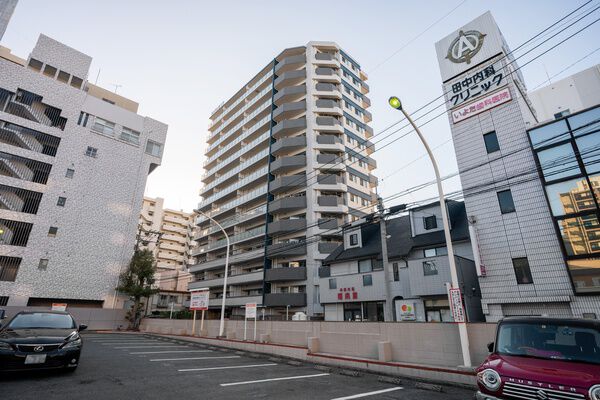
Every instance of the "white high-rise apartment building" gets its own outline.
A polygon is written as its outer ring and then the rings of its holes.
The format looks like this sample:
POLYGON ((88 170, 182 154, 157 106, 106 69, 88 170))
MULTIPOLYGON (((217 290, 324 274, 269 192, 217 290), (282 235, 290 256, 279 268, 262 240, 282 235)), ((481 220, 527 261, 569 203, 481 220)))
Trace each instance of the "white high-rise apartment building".
POLYGON ((115 291, 120 273, 128 264, 133 254, 140 210, 147 177, 160 163, 167 130, 166 124, 137 114, 137 103, 87 82, 91 57, 41 34, 34 48, 26 61, 3 50, 0 56, 0 305, 19 306, 45 306, 55 302, 67 303, 74 306, 121 307, 122 303, 115 291))
MULTIPOLYGON (((373 210, 377 180, 371 173, 377 165, 370 155, 375 150, 369 139, 373 134, 370 123, 367 77, 358 63, 333 42, 310 42, 306 46, 284 49, 236 93, 213 112, 207 142, 205 168, 199 210, 215 219, 226 229, 231 241, 227 314, 240 314, 245 303, 257 303, 265 307, 265 313, 276 318, 301 310, 311 316, 324 313, 318 298, 318 270, 322 262, 341 242, 340 226, 373 210)), ((198 216, 197 246, 194 253, 199 263, 189 269, 195 275, 189 289, 208 287, 211 291, 210 308, 218 308, 221 303, 225 259, 226 241, 220 229, 202 214, 198 216)))

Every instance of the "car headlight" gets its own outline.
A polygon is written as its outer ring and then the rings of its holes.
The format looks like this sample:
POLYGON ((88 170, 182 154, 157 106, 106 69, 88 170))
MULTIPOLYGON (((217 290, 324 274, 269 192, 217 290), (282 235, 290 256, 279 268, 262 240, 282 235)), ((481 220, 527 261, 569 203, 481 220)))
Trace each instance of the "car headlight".
POLYGON ((589 390, 589 396, 591 400, 600 400, 600 385, 593 385, 589 390))
POLYGON ((80 337, 77 337, 77 338, 68 342, 62 346, 63 349, 79 347, 82 345, 82 341, 80 337))
MULTIPOLYGON (((489 369, 485 369, 484 371, 477 373, 478 381, 482 383, 485 388, 491 391, 497 391, 500 387, 502 382, 499 374, 495 370, 489 369)), ((600 396, 599 398, 596 400, 600 400, 600 396)), ((599 393, 600 395, 600 390, 599 393)))
POLYGON ((12 350, 12 346, 9 344, 5 342, 0 341, 0 350, 12 350))

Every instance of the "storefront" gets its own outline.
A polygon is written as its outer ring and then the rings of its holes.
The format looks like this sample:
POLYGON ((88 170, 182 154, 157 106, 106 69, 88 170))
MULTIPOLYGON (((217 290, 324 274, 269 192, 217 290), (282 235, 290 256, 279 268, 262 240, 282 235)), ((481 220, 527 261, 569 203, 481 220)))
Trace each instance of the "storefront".
POLYGON ((362 321, 373 322, 384 321, 384 301, 372 301, 370 302, 357 302, 343 303, 343 311, 344 321, 362 321))

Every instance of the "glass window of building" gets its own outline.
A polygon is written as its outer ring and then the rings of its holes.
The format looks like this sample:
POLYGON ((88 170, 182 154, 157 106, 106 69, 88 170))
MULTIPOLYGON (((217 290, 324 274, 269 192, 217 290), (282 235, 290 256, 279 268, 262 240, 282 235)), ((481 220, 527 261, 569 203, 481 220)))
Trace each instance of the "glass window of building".
POLYGON ((425 276, 437 275, 438 273, 437 267, 435 263, 432 261, 425 261, 422 263, 423 267, 423 272, 425 276))
POLYGON ((371 272, 373 268, 372 267, 372 260, 370 259, 366 260, 360 260, 359 263, 359 273, 362 273, 371 272))
POLYGON ((111 136, 115 135, 114 134, 115 123, 98 117, 96 117, 92 129, 96 132, 111 136))
POLYGON ((423 217, 423 219, 424 229, 427 230, 436 229, 437 227, 437 217, 434 215, 430 215, 432 216, 423 217))
POLYGON ((337 282, 335 278, 330 278, 329 281, 329 289, 336 289, 337 287, 337 282))
POLYGON ((544 178, 548 182, 581 174, 573 147, 569 142, 565 144, 556 146, 539 152, 538 155, 540 164, 544 178))
POLYGON ((372 286, 373 284, 372 279, 372 275, 368 274, 369 275, 363 275, 363 286, 372 286))
POLYGON ((589 135, 578 137, 575 139, 578 150, 585 167, 587 173, 592 174, 600 172, 600 133, 595 133, 589 135))
POLYGON ((489 154, 500 150, 496 132, 492 131, 483 135, 484 140, 487 152, 489 154))
POLYGON ((562 141, 569 138, 569 130, 565 120, 558 120, 558 121, 542 126, 542 127, 533 129, 528 132, 534 149, 540 148, 546 146, 562 141))
POLYGON ((513 258, 513 265, 518 285, 519 284, 529 284, 533 283, 533 281, 530 268, 527 257, 521 258, 513 258))
POLYGON ((162 145, 158 143, 148 139, 145 152, 148 154, 158 157, 162 154, 161 153, 162 145))
POLYGON ((511 213, 515 211, 515 207, 511 191, 510 189, 502 191, 498 192, 497 191, 497 195, 502 215, 503 214, 511 213))

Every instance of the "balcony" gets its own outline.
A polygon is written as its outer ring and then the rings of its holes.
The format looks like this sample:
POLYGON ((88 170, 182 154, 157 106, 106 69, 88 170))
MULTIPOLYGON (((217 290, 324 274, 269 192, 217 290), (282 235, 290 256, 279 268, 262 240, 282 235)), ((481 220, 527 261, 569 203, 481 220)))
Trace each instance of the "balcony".
POLYGON ((42 184, 46 184, 47 182, 52 165, 38 161, 2 152, 0 152, 0 175, 4 175, 10 177, 18 179, 42 184))
POLYGON ((306 95, 306 85, 297 86, 285 87, 274 96, 273 100, 276 105, 279 105, 288 102, 296 101, 300 99, 306 95))
MULTIPOLYGON (((239 253, 230 255, 229 260, 230 264, 234 264, 253 261, 254 260, 262 259, 265 253, 264 248, 260 248, 255 250, 247 251, 243 251, 239 253)), ((224 255, 220 258, 219 258, 189 266, 190 272, 195 273, 210 270, 219 269, 224 267, 226 259, 224 255)))
POLYGON ((333 154, 318 154, 317 157, 317 163, 322 164, 332 164, 332 165, 343 161, 343 157, 333 154))
POLYGON ((373 137, 374 133, 373 130, 374 129, 369 126, 365 126, 365 137, 368 139, 372 137, 373 137))
POLYGON ((289 256, 299 256, 306 255, 307 251, 307 247, 305 242, 290 242, 288 243, 278 243, 271 245, 267 247, 267 257, 272 258, 284 257, 289 256))
POLYGON ((274 110, 273 115, 273 119, 277 122, 287 119, 291 119, 305 112, 306 112, 306 103, 307 102, 303 101, 296 102, 286 103, 280 106, 274 110))
POLYGON ((297 174, 295 175, 281 176, 277 178, 269 183, 269 189, 270 193, 275 194, 287 191, 294 189, 306 187, 307 183, 305 174, 297 174))
POLYGON ((323 196, 318 196, 317 201, 318 205, 321 206, 333 207, 341 205, 343 205, 343 199, 340 197, 332 195, 325 195, 323 196))
POLYGON ((345 179, 341 176, 336 175, 332 174, 321 174, 317 176, 317 184, 322 185, 332 185, 343 184, 345 179))
POLYGON ((364 82, 361 82, 361 90, 362 94, 366 94, 369 93, 370 89, 368 84, 364 82))
POLYGON ((267 232, 269 235, 296 232, 306 229, 306 219, 284 219, 269 223, 268 226, 267 232))
POLYGON ((339 227, 339 222, 337 219, 325 218, 320 218, 318 221, 318 227, 321 229, 325 229, 329 230, 336 229, 339 227))
POLYGON ((306 147, 306 136, 298 136, 294 137, 282 138, 276 141, 271 147, 271 153, 276 156, 289 153, 296 150, 306 147))
POLYGON ((43 98, 42 96, 20 89, 18 89, 16 94, 8 91, 4 89, 0 89, 0 109, 8 113, 46 126, 53 127, 64 130, 67 120, 65 117, 61 116, 62 110, 51 106, 42 102, 43 98))
POLYGON ((320 253, 325 254, 329 254, 331 253, 338 248, 341 244, 342 243, 330 242, 319 242, 318 245, 318 249, 320 253))
POLYGON ((325 67, 319 67, 315 69, 315 79, 316 79, 322 82, 339 83, 341 82, 341 77, 337 74, 333 68, 325 67))
POLYGON ((306 117, 301 118, 292 120, 285 120, 278 123, 272 128, 272 136, 276 138, 281 136, 288 135, 298 133, 306 129, 306 117))
POLYGON ((363 96, 362 99, 362 104, 363 108, 367 108, 371 106, 371 102, 369 98, 365 96, 363 96))
POLYGON ((320 116, 316 118, 316 125, 315 129, 322 132, 331 132, 344 133, 344 130, 340 121, 334 117, 328 116, 320 116))
POLYGON ((272 307, 284 307, 288 306, 293 307, 301 307, 306 306, 306 293, 266 293, 264 296, 264 305, 272 307))
POLYGON ((319 266, 318 274, 319 278, 327 278, 331 276, 331 273, 330 266, 321 266, 320 268, 319 266))
POLYGON ((335 115, 342 116, 343 112, 340 105, 338 101, 330 99, 316 99, 316 105, 315 112, 316 112, 322 115, 335 115))
POLYGON ((342 95, 335 83, 317 82, 315 88, 316 89, 314 94, 320 98, 328 98, 341 99, 342 95))
POLYGON ((367 123, 372 121, 372 115, 369 111, 365 110, 363 110, 364 121, 367 122, 367 123))
MULTIPOLYGON (((230 236, 230 243, 231 245, 239 243, 260 237, 265 234, 265 226, 260 226, 232 236, 230 236)), ((214 242, 204 246, 194 248, 191 255, 195 256, 211 251, 221 248, 226 247, 227 243, 226 239, 221 239, 214 242)))
POLYGON ((306 58, 305 54, 298 54, 300 55, 290 56, 285 58, 281 61, 276 64, 275 68, 275 72, 278 76, 285 72, 296 69, 302 65, 306 63, 306 58))
MULTIPOLYGON (((263 280, 264 272, 263 270, 260 271, 229 276, 227 281, 228 285, 239 285, 260 282, 263 280)), ((223 277, 219 277, 219 278, 200 280, 188 283, 188 290, 194 289, 219 287, 223 287, 223 277)))
POLYGON ((278 282, 291 281, 306 280, 307 276, 307 271, 306 267, 286 267, 284 268, 273 268, 265 270, 264 279, 267 282, 278 282))
POLYGON ((286 86, 291 86, 298 85, 306 79, 306 70, 296 70, 285 72, 275 79, 275 86, 276 90, 280 90, 282 88, 286 86))
POLYGON ((281 157, 277 159, 271 163, 271 173, 280 173, 304 167, 306 167, 306 156, 302 155, 297 156, 289 156, 281 157))
POLYGON ((319 52, 315 54, 315 60, 314 64, 321 66, 335 67, 339 67, 340 66, 339 62, 337 58, 334 54, 323 52, 319 52))
MULTIPOLYGON (((262 304, 262 296, 261 295, 257 296, 245 296, 227 297, 225 301, 226 306, 233 307, 243 306, 247 303, 255 303, 259 305, 262 304)), ((213 298, 209 300, 209 307, 214 308, 221 307, 222 302, 222 298, 213 298)))
POLYGON ((286 197, 279 199, 275 200, 269 204, 269 213, 274 214, 279 213, 283 213, 295 210, 302 209, 306 208, 306 196, 295 196, 293 197, 286 197))

